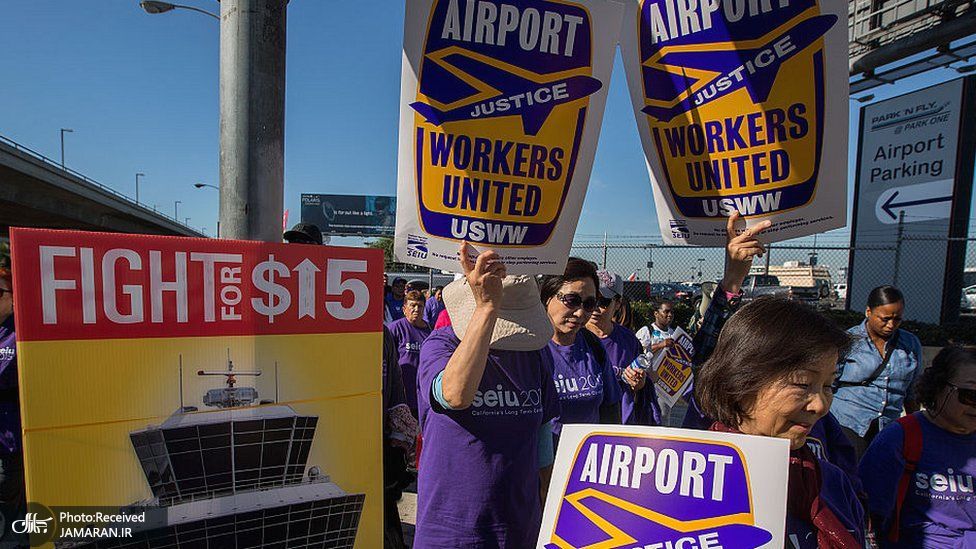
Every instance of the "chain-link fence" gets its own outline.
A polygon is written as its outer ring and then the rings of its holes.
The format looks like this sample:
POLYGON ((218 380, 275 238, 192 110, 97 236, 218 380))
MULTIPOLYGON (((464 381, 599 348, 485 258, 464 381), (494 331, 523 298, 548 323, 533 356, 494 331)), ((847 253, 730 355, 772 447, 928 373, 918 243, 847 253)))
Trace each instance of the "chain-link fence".
MULTIPOLYGON (((849 268, 851 253, 862 254, 879 260, 866 262, 868 267, 857 274, 874 285, 889 284, 903 287, 907 294, 933 295, 924 288, 906 288, 904 284, 923 284, 924 273, 934 271, 932 266, 917 263, 913 258, 926 246, 932 246, 934 242, 923 237, 905 236, 891 246, 860 246, 856 247, 832 245, 821 246, 786 244, 771 244, 766 255, 754 261, 752 273, 775 276, 781 285, 794 287, 798 289, 816 288, 821 308, 862 310, 864 303, 849 303, 847 288, 851 278, 849 268)), ((616 272, 628 281, 626 288, 632 299, 655 296, 667 290, 666 285, 695 286, 704 282, 720 280, 724 269, 724 249, 653 243, 614 243, 608 239, 606 243, 573 245, 572 255, 595 262, 601 267, 616 272)), ((956 274, 962 279, 950 277, 945 287, 962 288, 951 298, 959 301, 962 315, 974 314, 976 308, 976 238, 960 239, 941 238, 941 246, 952 240, 965 245, 964 271, 956 274)), ((929 276, 927 284, 936 284, 935 277, 929 276)))

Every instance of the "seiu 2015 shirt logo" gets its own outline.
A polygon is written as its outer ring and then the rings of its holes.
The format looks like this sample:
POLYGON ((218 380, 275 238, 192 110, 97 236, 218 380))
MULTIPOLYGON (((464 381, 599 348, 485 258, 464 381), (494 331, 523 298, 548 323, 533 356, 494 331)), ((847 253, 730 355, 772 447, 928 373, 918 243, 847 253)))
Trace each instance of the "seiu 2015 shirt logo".
POLYGON ((528 0, 517 2, 493 0, 437 0, 432 4, 415 99, 410 105, 414 112, 415 172, 421 224, 426 232, 437 237, 515 247, 538 246, 549 240, 564 203, 576 165, 591 95, 601 89, 602 83, 592 76, 592 32, 590 16, 585 8, 570 1, 528 0))
POLYGON ((555 388, 561 399, 569 400, 588 397, 597 394, 602 394, 603 388, 603 382, 602 373, 595 373, 576 376, 566 376, 563 374, 557 374, 554 379, 555 388))
POLYGON ((776 0, 760 2, 741 0, 704 0, 692 4, 668 0, 642 0, 637 21, 644 97, 643 111, 675 204, 685 217, 728 216, 733 209, 745 215, 763 215, 799 207, 812 200, 821 161, 825 102, 824 35, 838 22, 835 15, 821 15, 817 0, 776 0))
POLYGON ((0 360, 11 359, 15 356, 17 350, 13 347, 2 347, 0 350, 0 360))
POLYGON ((477 391, 470 407, 472 415, 519 415, 540 413, 542 409, 542 393, 540 388, 520 389, 506 387, 498 383, 495 387, 477 391))

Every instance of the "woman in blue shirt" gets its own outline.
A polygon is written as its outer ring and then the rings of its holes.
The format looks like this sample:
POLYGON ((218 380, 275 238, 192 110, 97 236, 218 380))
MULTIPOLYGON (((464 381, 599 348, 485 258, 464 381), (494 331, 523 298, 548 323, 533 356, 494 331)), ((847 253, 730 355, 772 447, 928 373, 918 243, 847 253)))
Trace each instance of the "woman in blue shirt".
POLYGON ((837 389, 831 411, 840 423, 855 449, 857 458, 861 458, 874 436, 888 424, 901 416, 902 412, 911 413, 918 410, 913 393, 913 385, 921 370, 922 356, 921 344, 916 336, 899 328, 902 321, 905 305, 902 293, 891 285, 876 288, 869 294, 864 322, 848 330, 853 339, 851 350, 838 365, 837 389))

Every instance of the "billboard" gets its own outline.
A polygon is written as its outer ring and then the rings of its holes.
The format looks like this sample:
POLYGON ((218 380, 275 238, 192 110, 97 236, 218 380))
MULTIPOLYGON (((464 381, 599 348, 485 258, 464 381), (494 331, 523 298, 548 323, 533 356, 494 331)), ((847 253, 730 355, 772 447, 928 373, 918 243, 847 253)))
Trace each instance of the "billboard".
POLYGON ((301 222, 316 225, 324 235, 341 236, 392 236, 395 228, 396 196, 309 194, 302 193, 301 198, 301 222))
POLYGON ((512 274, 562 273, 585 196, 601 124, 622 12, 620 3, 606 0, 528 0, 521 2, 442 0, 412 0, 406 5, 400 104, 397 223, 395 253, 398 261, 456 271, 459 242, 470 241, 478 251, 493 248, 512 274))
POLYGON ((855 184, 852 243, 849 268, 848 305, 853 310, 864 309, 870 290, 884 284, 895 284, 906 296, 906 318, 933 323, 954 319, 958 313, 963 264, 965 257, 965 242, 949 242, 948 237, 967 237, 972 184, 973 130, 962 127, 973 124, 972 89, 976 80, 969 78, 955 80, 861 107, 855 184))
POLYGON ((149 538, 179 540, 180 545, 243 546, 301 543, 310 547, 378 547, 382 536, 381 425, 382 254, 377 250, 240 241, 25 229, 11 230, 27 499, 37 504, 35 520, 50 520, 40 542, 75 541, 81 548, 114 542, 113 547, 141 546, 149 538), (76 517, 94 516, 93 505, 110 518, 87 521, 87 528, 73 528, 61 511, 74 507, 76 517))
POLYGON ((846 224, 848 109, 847 2, 843 0, 804 0, 774 3, 708 2, 686 9, 667 0, 628 0, 621 36, 621 53, 651 180, 658 221, 664 242, 724 247, 727 216, 737 210, 750 226, 767 219, 773 224, 763 232, 764 240, 779 241, 842 227, 846 224))
POLYGON ((569 549, 578 547, 635 548, 783 548, 786 544, 785 534, 789 444, 785 439, 670 428, 579 424, 564 426, 546 499, 538 547, 548 549, 569 549))

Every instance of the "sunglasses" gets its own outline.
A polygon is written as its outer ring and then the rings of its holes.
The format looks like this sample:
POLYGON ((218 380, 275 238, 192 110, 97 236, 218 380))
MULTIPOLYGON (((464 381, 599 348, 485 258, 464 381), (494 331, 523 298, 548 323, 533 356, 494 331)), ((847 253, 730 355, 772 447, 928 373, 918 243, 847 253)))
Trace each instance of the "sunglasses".
POLYGON ((584 311, 591 312, 597 307, 598 301, 596 297, 589 297, 585 299, 578 293, 569 293, 565 294, 558 292, 555 297, 567 307, 573 309, 582 308, 584 311))
POLYGON ((962 404, 967 406, 976 407, 976 389, 961 388, 951 383, 947 384, 956 391, 958 400, 962 404))

